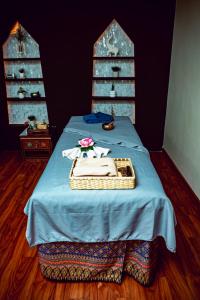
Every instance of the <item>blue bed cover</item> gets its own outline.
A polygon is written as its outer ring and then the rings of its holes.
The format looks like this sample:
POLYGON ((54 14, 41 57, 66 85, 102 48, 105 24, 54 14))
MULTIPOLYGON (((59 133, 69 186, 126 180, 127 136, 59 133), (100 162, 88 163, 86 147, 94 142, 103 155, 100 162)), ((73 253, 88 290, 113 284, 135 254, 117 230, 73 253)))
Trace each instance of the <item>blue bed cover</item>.
POLYGON ((110 131, 104 131, 100 124, 88 124, 84 122, 82 116, 73 116, 64 129, 49 161, 42 175, 26 205, 24 212, 28 217, 26 235, 29 245, 32 246, 44 243, 63 241, 80 242, 98 242, 128 240, 142 240, 153 241, 158 235, 164 238, 168 250, 175 252, 176 248, 175 231, 176 220, 171 202, 165 193, 159 178, 151 162, 148 151, 143 145, 134 127, 128 117, 115 117, 115 128, 110 131), (73 148, 78 144, 78 140, 88 136, 92 136, 97 146, 111 148, 110 157, 125 158, 131 158, 136 174, 136 188, 127 190, 72 190, 69 185, 69 173, 73 162, 66 157, 62 157, 62 150, 73 148))

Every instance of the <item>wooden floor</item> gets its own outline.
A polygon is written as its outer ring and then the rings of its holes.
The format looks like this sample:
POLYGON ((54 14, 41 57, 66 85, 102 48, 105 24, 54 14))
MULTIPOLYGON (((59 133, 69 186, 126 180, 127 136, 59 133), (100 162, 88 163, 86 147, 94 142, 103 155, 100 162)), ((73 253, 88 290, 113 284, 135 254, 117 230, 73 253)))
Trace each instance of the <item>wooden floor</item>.
POLYGON ((134 299, 138 300, 149 299, 159 300, 163 299, 188 300, 192 299, 196 300, 200 299, 200 204, 188 188, 171 163, 165 153, 152 153, 152 159, 163 183, 165 189, 173 204, 175 211, 178 223, 176 230, 177 240, 177 254, 172 254, 167 251, 163 252, 163 263, 158 272, 153 285, 149 288, 145 288, 141 286, 131 278, 125 276, 121 285, 110 283, 60 283, 50 282, 43 278, 38 267, 38 262, 36 248, 29 248, 25 238, 26 217, 22 211, 41 174, 45 166, 45 162, 23 162, 17 152, 4 152, 0 154, 0 270, 0 299, 10 299, 14 300, 19 299, 23 300, 28 299, 44 300, 48 299, 69 300, 130 300, 134 299))

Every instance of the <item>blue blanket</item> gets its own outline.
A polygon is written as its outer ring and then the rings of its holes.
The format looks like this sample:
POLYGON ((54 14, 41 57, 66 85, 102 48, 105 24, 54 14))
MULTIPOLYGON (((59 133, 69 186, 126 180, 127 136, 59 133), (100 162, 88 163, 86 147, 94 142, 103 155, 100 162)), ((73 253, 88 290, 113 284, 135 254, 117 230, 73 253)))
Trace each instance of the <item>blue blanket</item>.
POLYGON ((113 121, 113 117, 111 115, 100 112, 96 112, 98 113, 93 113, 86 115, 83 116, 83 120, 87 123, 93 124, 94 123, 109 123, 113 121))
POLYGON ((26 236, 29 243, 32 246, 39 244, 60 241, 87 242, 97 242, 127 240, 145 240, 150 241, 159 236, 163 237, 169 250, 174 252, 176 248, 175 233, 175 226, 176 222, 173 208, 170 201, 163 190, 162 185, 156 172, 150 160, 148 152, 142 144, 133 126, 127 117, 116 117, 114 130, 106 132, 101 128, 101 124, 87 124, 83 122, 82 117, 72 117, 68 125, 65 127, 45 170, 31 196, 24 210, 28 217, 26 236), (111 148, 110 157, 124 157, 131 158, 136 174, 137 184, 135 189, 125 190, 71 190, 69 184, 69 173, 72 165, 72 161, 62 157, 62 150, 74 147, 79 139, 89 136, 93 137, 98 146, 111 148))

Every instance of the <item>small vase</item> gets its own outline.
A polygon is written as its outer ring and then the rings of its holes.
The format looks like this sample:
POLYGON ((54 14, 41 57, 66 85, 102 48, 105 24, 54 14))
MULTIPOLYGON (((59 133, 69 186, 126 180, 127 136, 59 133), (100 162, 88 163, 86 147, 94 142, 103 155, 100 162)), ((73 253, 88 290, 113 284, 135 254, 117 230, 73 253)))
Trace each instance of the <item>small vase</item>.
POLYGON ((119 77, 119 71, 113 71, 113 77, 116 77, 114 78, 119 77))
POLYGON ((25 73, 21 73, 23 72, 19 73, 19 77, 20 79, 24 79, 25 77, 25 73))
POLYGON ((24 93, 18 93, 18 97, 21 99, 23 99, 25 97, 24 93))
POLYGON ((116 95, 116 91, 115 90, 111 90, 110 93, 110 97, 115 97, 116 95))

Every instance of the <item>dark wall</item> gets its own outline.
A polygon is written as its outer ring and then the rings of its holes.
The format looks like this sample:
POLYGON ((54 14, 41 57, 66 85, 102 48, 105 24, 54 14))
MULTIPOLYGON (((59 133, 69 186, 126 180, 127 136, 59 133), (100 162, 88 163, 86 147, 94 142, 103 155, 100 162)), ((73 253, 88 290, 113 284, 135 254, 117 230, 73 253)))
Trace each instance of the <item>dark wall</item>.
MULTIPOLYGON (((116 19, 135 44, 136 62, 136 99, 137 103, 136 114, 136 128, 145 146, 151 149, 161 149, 162 146, 169 73, 173 26, 175 5, 173 1, 139 0, 133 1, 77 1, 71 4, 66 1, 58 1, 53 4, 45 4, 41 1, 40 6, 35 1, 30 4, 27 0, 24 6, 20 1, 7 10, 6 14, 1 9, 0 16, 0 43, 4 42, 13 24, 17 19, 40 45, 41 59, 46 90, 50 123, 57 138, 71 115, 82 115, 90 112, 91 105, 92 75, 92 61, 93 45, 100 35, 114 18, 116 19)), ((14 146, 20 129, 10 128, 7 123, 5 93, 6 92, 2 81, 0 95, 2 99, 0 107, 1 127, 4 131, 4 147, 14 146)), ((2 75, 2 60, 0 66, 2 75)))

